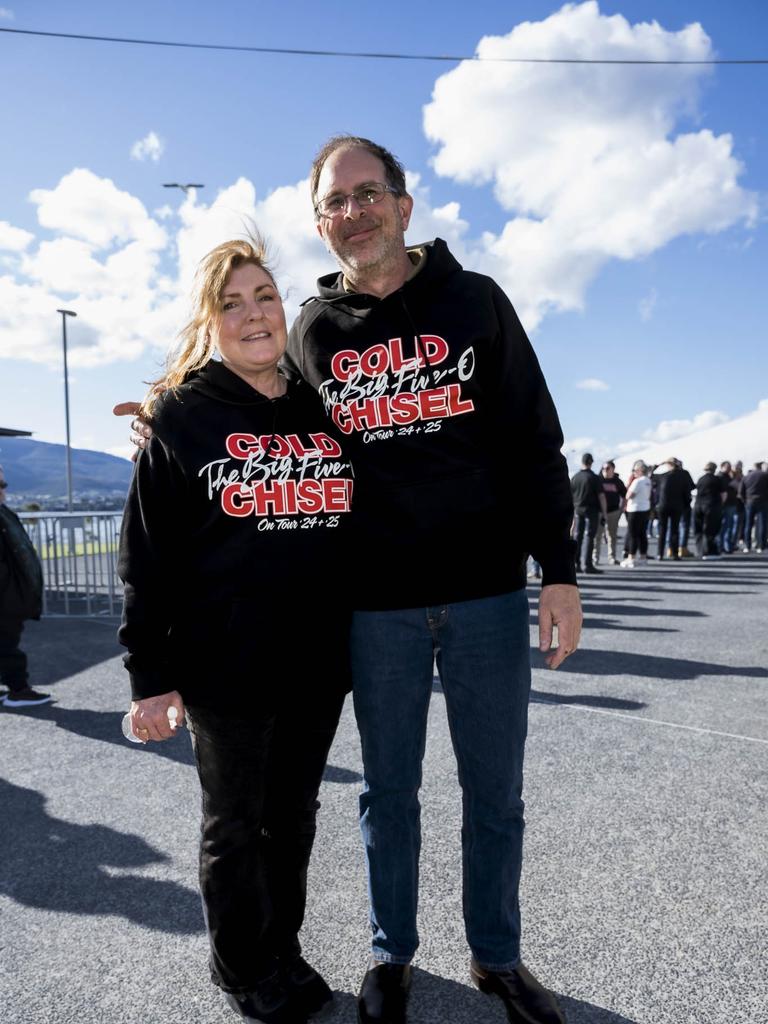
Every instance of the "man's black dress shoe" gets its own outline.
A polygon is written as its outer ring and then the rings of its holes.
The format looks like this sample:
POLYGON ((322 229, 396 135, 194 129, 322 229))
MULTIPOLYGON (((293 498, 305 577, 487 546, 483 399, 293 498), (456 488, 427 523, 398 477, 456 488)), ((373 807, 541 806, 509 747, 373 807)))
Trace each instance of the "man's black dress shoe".
POLYGON ((314 1014, 333 999, 333 994, 329 986, 318 972, 298 953, 293 953, 279 958, 279 975, 284 985, 293 996, 297 1006, 308 1014, 314 1014))
POLYGON ((225 993, 226 1001, 249 1024, 306 1024, 308 1015, 300 1006, 281 978, 280 974, 276 971, 257 985, 253 990, 243 993, 225 993))
POLYGON ((406 1010, 411 981, 411 966, 372 960, 363 980, 358 998, 358 1024, 406 1024, 406 1010))
POLYGON ((502 971, 490 971, 480 967, 473 958, 470 967, 470 974, 475 985, 484 993, 498 995, 504 1003, 510 1024, 566 1024, 566 1019, 551 993, 541 985, 522 964, 512 970, 502 971))

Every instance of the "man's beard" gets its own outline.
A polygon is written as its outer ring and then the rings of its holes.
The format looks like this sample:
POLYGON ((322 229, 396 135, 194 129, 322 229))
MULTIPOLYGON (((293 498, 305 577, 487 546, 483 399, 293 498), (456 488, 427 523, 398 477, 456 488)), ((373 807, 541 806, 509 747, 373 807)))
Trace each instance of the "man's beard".
POLYGON ((401 237, 386 235, 381 231, 375 245, 370 247, 362 247, 360 252, 355 251, 354 247, 345 247, 343 240, 338 248, 334 245, 329 245, 329 249, 347 278, 354 282, 362 277, 385 272, 391 267, 397 265, 400 261, 403 249, 403 241, 401 237))

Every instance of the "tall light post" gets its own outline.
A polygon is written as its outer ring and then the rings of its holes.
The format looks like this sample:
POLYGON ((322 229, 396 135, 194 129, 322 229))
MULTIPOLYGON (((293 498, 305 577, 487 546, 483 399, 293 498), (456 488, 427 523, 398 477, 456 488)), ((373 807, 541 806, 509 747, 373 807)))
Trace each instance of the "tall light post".
POLYGON ((62 329, 64 373, 65 407, 66 433, 66 466, 68 511, 72 512, 73 508, 71 452, 70 435, 70 426, 68 378, 67 341, 66 320, 68 316, 76 317, 77 315, 74 311, 63 309, 56 309, 62 316, 62 329))

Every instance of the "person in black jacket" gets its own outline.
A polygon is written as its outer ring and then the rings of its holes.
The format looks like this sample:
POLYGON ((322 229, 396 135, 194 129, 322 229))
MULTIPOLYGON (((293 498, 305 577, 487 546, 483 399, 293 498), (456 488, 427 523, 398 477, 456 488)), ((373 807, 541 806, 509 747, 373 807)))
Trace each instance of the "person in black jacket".
POLYGON ((741 484, 741 491, 745 505, 744 550, 749 553, 752 549, 752 535, 754 526, 754 536, 755 550, 759 553, 768 549, 768 463, 757 462, 744 478, 741 484))
POLYGON ((726 498, 727 484, 719 477, 715 475, 716 463, 708 462, 704 468, 704 473, 696 483, 696 497, 694 507, 694 523, 698 556, 704 560, 718 559, 717 536, 721 526, 723 504, 726 498))
POLYGON ((681 520, 690 506, 692 483, 690 476, 678 463, 677 459, 671 457, 666 463, 668 470, 657 475, 658 489, 659 534, 658 539, 658 560, 666 557, 676 560, 680 560, 679 541, 681 520))
POLYGON ((574 520, 573 533, 576 543, 576 571, 589 574, 602 572, 593 565, 593 557, 598 524, 601 518, 605 523, 607 516, 607 505, 602 478, 592 471, 593 457, 589 452, 582 455, 581 468, 571 479, 571 486, 574 508, 574 520), (587 536, 583 562, 581 556, 585 532, 587 536))
POLYGON ((547 1024, 564 1020, 554 999, 521 964, 519 897, 523 829, 522 772, 530 676, 525 564, 528 553, 542 566, 543 582, 538 608, 541 650, 550 649, 553 623, 559 624, 559 645, 546 661, 554 668, 578 645, 581 618, 570 529, 573 511, 560 424, 536 358, 508 297, 491 278, 463 270, 441 239, 407 249, 403 238, 413 209, 402 166, 388 150, 361 137, 337 136, 324 145, 313 164, 310 185, 318 232, 341 269, 320 279, 317 296, 305 303, 288 339, 287 364, 319 390, 331 418, 348 439, 356 472, 357 574, 351 644, 355 709, 361 736, 365 784, 360 806, 371 902, 372 956, 357 999, 359 1024, 404 1024, 413 956, 418 945, 416 914, 420 836, 418 795, 435 656, 443 687, 463 793, 464 914, 475 985, 502 998, 512 1019, 547 1024))
POLYGON ((40 619, 43 587, 42 572, 36 552, 19 518, 6 504, 7 481, 0 465, 0 682, 8 688, 2 699, 5 706, 11 708, 35 706, 51 702, 52 696, 29 687, 26 655, 19 646, 25 620, 40 619))
POLYGON ((315 831, 318 789, 349 681, 348 655, 349 605, 343 573, 353 478, 339 435, 325 415, 317 393, 302 381, 289 382, 277 368, 287 341, 282 302, 260 246, 235 240, 215 248, 200 264, 194 313, 163 382, 169 388, 144 406, 155 431, 137 461, 123 520, 119 568, 126 590, 119 639, 128 649, 125 661, 131 678, 131 729, 141 741, 165 741, 186 714, 204 797, 199 877, 209 938, 211 977, 242 1017, 272 1024, 299 1024, 332 997, 328 984, 303 960, 297 936, 304 916, 307 869, 315 831))

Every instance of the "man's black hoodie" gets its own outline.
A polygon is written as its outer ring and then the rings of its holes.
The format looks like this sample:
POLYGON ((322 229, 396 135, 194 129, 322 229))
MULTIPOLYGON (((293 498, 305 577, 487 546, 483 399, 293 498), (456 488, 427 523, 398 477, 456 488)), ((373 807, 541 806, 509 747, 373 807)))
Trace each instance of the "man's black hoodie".
POLYGON ((490 596, 525 587, 525 556, 530 552, 542 566, 544 583, 575 583, 573 548, 569 535, 573 509, 560 425, 536 357, 508 298, 489 277, 464 271, 439 238, 426 246, 426 265, 398 290, 382 299, 367 294, 346 292, 341 273, 319 279, 319 296, 306 302, 289 336, 286 364, 319 390, 329 415, 348 440, 355 468, 356 606, 377 609, 431 605, 490 596))
POLYGON ((125 657, 135 700, 179 689, 186 702, 226 708, 266 704, 277 696, 287 674, 303 674, 308 687, 346 685, 347 607, 339 566, 344 563, 352 486, 351 466, 315 392, 304 382, 289 382, 286 395, 270 401, 219 362, 211 362, 186 384, 161 396, 153 416, 154 434, 138 460, 126 503, 118 571, 126 586, 120 640, 131 652, 125 657))

